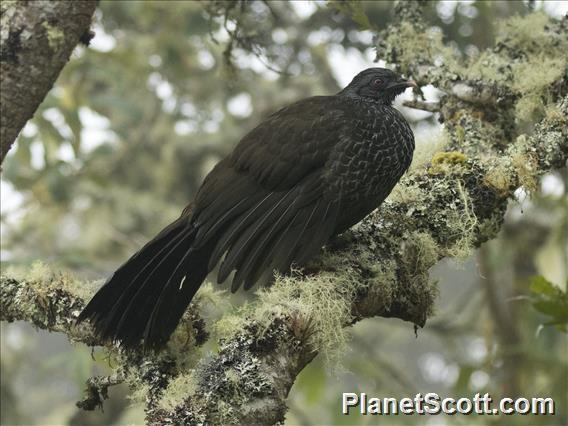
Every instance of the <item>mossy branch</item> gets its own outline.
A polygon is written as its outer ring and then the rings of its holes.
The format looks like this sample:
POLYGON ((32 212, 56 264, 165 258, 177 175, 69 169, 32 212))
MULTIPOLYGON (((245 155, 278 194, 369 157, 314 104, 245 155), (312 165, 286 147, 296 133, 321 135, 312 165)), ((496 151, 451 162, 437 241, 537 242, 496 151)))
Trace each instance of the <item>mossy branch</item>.
MULTIPOLYGON (((278 278, 271 288, 259 290, 255 301, 235 314, 227 314, 210 327, 218 338, 219 351, 205 357, 188 344, 182 324, 166 350, 159 354, 115 350, 119 371, 136 392, 145 396, 148 424, 273 424, 283 420, 286 410, 285 400, 298 374, 319 352, 334 363, 338 352, 347 344, 345 328, 361 319, 376 316, 400 318, 422 327, 433 310, 437 287, 428 278, 429 268, 444 257, 466 257, 482 243, 498 235, 508 201, 519 187, 534 192, 539 175, 565 166, 568 155, 568 82, 563 52, 568 51, 567 20, 553 21, 536 14, 508 23, 496 46, 468 64, 462 62, 422 23, 419 3, 404 1, 395 6, 399 21, 381 35, 378 52, 421 83, 432 82, 448 93, 439 104, 440 120, 444 122, 444 136, 436 152, 417 152, 415 164, 384 205, 363 222, 328 245, 321 256, 302 269, 278 278)), ((47 292, 50 308, 36 295, 44 287, 30 286, 29 281, 2 277, 2 319, 22 319, 51 330, 62 331, 82 342, 90 339, 72 334, 72 319, 85 298, 47 292)), ((185 316, 199 319, 197 328, 204 331, 200 315, 206 294, 216 294, 207 286, 185 316)), ((189 332, 195 342, 199 333, 189 332)))
POLYGON ((41 329, 49 331, 65 333, 72 341, 85 343, 90 346, 95 346, 99 343, 88 324, 75 325, 75 320, 85 305, 86 295, 82 297, 78 292, 85 284, 76 282, 71 276, 53 272, 44 265, 37 264, 25 275, 19 273, 9 272, 0 276, 0 320, 9 322, 18 321, 28 322, 41 329))

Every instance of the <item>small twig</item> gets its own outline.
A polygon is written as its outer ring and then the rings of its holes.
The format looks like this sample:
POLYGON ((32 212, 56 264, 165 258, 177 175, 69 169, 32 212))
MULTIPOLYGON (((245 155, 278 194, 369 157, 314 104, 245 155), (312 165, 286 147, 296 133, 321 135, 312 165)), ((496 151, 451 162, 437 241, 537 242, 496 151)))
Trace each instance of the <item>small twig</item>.
POLYGON ((513 94, 505 88, 497 85, 490 84, 480 81, 461 81, 452 85, 451 90, 451 94, 460 99, 469 103, 486 105, 489 104, 499 104, 507 100, 511 100, 514 98, 514 94, 513 94))
POLYGON ((438 112, 440 109, 440 103, 438 102, 430 102, 414 99, 412 100, 404 101, 403 106, 411 108, 418 109, 430 112, 438 112))
POLYGON ((108 399, 108 388, 121 383, 125 380, 123 375, 120 373, 115 373, 109 376, 97 376, 89 378, 86 382, 85 398, 75 404, 77 407, 87 411, 92 411, 96 408, 100 408, 102 411, 103 401, 108 399))
POLYGON ((273 8, 268 0, 262 0, 262 2, 267 8, 271 14, 274 19, 275 23, 279 23, 281 21, 280 17, 273 8))

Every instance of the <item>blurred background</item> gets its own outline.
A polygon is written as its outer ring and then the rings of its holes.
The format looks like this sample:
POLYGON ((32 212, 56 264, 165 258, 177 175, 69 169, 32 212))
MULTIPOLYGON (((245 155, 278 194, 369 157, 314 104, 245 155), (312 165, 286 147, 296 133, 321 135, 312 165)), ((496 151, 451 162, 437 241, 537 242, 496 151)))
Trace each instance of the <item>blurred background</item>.
MULTIPOLYGON (((1 184, 1 266, 26 267, 38 260, 86 279, 102 279, 181 212, 213 165, 231 150, 239 139, 272 111, 304 96, 335 93, 358 72, 376 64, 372 30, 364 29, 365 21, 348 15, 337 4, 325 2, 251 2, 244 10, 236 5, 225 20, 218 2, 164 1, 101 1, 96 13, 95 36, 89 47, 78 47, 51 92, 22 132, 4 163, 1 184)), ((442 262, 431 270, 432 279, 439 281, 440 293, 436 314, 415 338, 412 324, 381 318, 362 322, 353 327, 351 345, 340 366, 331 368, 318 358, 303 371, 290 393, 287 424, 568 424, 568 339, 564 331, 542 325, 547 319, 530 302, 530 281, 534 275, 564 289, 567 275, 566 170, 542 177, 539 191, 529 199, 521 189, 511 203, 500 237, 483 246, 471 259, 442 262), (405 397, 427 392, 456 397, 488 392, 495 398, 507 396, 550 396, 556 399, 557 416, 549 417, 414 416, 374 418, 340 415, 341 392, 365 392, 374 396, 405 397)), ((143 424, 143 406, 128 399, 126 386, 112 388, 104 412, 84 413, 75 408, 88 376, 109 372, 108 363, 85 346, 69 344, 65 336, 37 331, 30 324, 1 324, 1 421, 2 425, 55 424, 84 425, 143 424)), ((537 9, 559 18, 568 10, 568 2, 476 1, 433 1, 427 5, 427 18, 463 56, 472 56, 492 44, 504 18, 537 9)), ((441 130, 434 114, 400 108, 412 124, 419 146, 435 141, 441 130)), ((373 27, 382 30, 391 18, 392 3, 375 1, 360 3, 373 27)), ((426 96, 436 98, 436 89, 426 87, 426 96)))

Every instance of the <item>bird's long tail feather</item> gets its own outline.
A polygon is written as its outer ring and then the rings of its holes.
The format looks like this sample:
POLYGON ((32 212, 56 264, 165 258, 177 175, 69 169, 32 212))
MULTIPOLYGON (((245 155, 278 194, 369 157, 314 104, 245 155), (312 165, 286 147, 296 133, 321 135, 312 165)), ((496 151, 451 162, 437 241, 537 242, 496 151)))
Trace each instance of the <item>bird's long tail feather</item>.
POLYGON ((96 333, 104 341, 119 341, 125 347, 134 347, 142 340, 146 348, 157 349, 164 345, 175 328, 188 305, 208 273, 208 262, 212 249, 211 244, 206 244, 196 249, 191 246, 198 231, 189 223, 188 218, 182 216, 162 231, 118 269, 95 295, 81 313, 78 321, 89 319, 96 333), (187 271, 191 271, 191 275, 186 275, 187 271))

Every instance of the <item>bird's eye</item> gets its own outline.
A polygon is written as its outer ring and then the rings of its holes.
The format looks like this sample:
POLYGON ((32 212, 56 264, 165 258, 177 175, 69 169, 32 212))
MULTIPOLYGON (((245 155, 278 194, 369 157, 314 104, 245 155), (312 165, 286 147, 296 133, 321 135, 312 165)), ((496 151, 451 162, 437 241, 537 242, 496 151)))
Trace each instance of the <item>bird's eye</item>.
POLYGON ((372 80, 372 86, 375 88, 377 88, 381 86, 383 82, 383 80, 379 78, 372 80))

